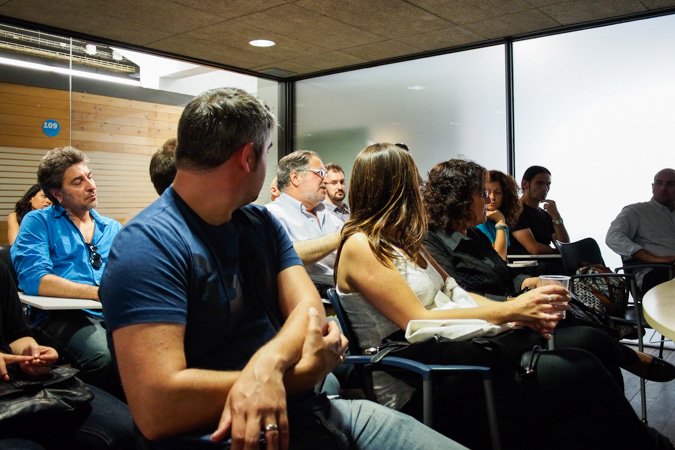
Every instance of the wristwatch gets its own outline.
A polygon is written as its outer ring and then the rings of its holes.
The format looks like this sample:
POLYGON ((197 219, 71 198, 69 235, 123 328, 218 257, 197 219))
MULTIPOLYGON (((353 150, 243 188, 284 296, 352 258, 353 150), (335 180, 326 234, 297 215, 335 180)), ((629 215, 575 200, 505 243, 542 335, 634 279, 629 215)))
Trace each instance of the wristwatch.
POLYGON ((558 218, 558 219, 552 221, 553 224, 556 225, 563 225, 564 222, 562 218, 558 218))

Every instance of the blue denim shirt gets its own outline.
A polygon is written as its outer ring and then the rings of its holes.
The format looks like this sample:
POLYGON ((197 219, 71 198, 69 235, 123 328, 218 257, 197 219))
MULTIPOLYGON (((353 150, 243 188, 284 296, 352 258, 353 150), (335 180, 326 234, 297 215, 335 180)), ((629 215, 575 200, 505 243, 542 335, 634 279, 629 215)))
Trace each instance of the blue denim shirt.
POLYGON ((11 258, 19 280, 19 288, 29 295, 37 295, 41 279, 48 274, 56 275, 74 282, 91 285, 99 285, 113 240, 121 228, 121 224, 115 220, 99 215, 93 208, 90 212, 95 224, 94 233, 91 243, 97 246, 97 251, 102 256, 103 266, 95 271, 90 261, 90 252, 82 234, 72 221, 63 207, 56 205, 30 212, 23 218, 17 238, 11 249, 11 258))

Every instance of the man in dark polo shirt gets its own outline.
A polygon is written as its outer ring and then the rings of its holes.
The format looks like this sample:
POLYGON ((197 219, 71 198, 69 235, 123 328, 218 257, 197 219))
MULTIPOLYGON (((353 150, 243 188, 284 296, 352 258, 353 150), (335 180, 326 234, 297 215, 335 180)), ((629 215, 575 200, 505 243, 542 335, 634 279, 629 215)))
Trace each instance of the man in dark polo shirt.
MULTIPOLYGON (((569 237, 562 218, 557 208, 556 202, 547 198, 551 183, 551 172, 543 166, 531 166, 524 173, 521 181, 522 195, 520 200, 523 206, 523 210, 516 224, 511 230, 512 240, 509 250, 509 254, 524 254, 541 255, 559 253, 553 244, 555 240, 563 242, 569 242, 569 237)), ((561 273, 562 268, 559 261, 551 261, 539 266, 543 273, 561 273)))

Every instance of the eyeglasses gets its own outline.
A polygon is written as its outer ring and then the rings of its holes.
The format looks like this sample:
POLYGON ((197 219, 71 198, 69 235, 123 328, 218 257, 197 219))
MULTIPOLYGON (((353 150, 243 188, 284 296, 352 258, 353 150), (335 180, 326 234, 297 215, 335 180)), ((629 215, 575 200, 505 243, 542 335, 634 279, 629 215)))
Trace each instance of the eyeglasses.
POLYGON ((101 269, 102 265, 103 265, 103 261, 102 257, 98 252, 97 246, 93 244, 87 244, 90 254, 90 262, 95 271, 101 269))
POLYGON ((311 172, 323 178, 327 175, 327 171, 325 168, 315 169, 308 168, 306 170, 311 172))

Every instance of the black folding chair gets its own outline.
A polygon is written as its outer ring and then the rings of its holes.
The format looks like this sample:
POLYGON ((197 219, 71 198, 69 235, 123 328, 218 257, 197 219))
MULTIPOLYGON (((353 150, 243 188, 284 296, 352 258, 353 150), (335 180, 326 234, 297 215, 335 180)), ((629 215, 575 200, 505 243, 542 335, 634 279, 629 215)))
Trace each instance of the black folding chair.
POLYGON ((433 428, 433 383, 435 374, 461 373, 476 374, 482 378, 484 391, 488 425, 492 446, 496 450, 501 449, 492 378, 491 369, 486 366, 425 364, 410 359, 391 356, 377 359, 377 349, 373 349, 371 354, 363 354, 348 317, 341 305, 338 295, 333 287, 327 290, 327 297, 334 309, 342 330, 349 341, 349 356, 345 359, 345 363, 356 364, 361 371, 361 376, 364 386, 364 392, 369 400, 377 401, 373 386, 372 375, 374 371, 380 370, 389 372, 393 369, 402 369, 420 376, 422 385, 423 423, 433 428))

